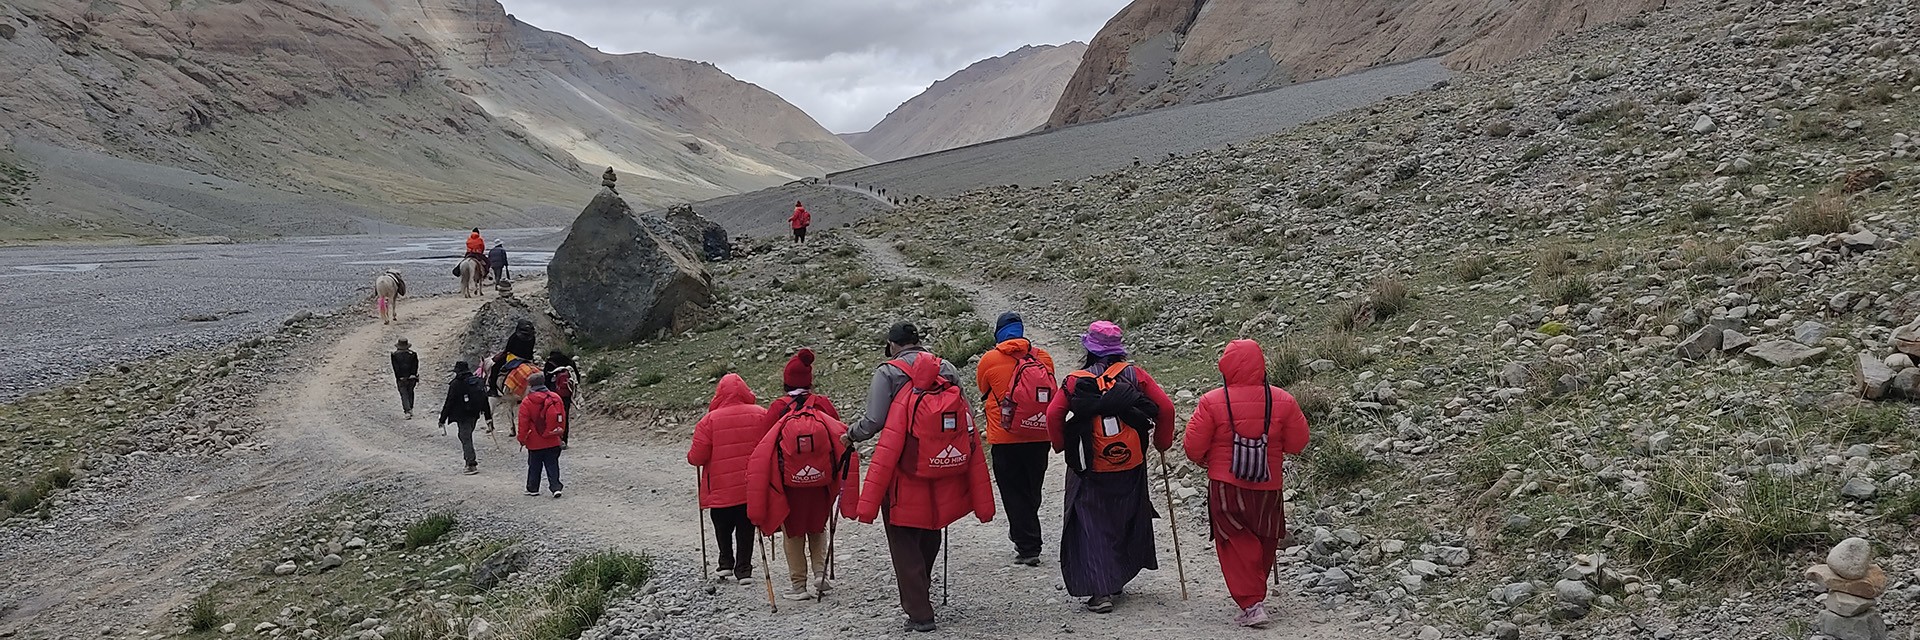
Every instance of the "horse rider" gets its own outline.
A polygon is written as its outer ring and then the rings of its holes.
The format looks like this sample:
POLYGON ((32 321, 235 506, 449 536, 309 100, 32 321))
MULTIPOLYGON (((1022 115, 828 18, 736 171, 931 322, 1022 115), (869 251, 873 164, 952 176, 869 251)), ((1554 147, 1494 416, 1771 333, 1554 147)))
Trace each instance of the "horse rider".
POLYGON ((483 280, 487 271, 488 259, 486 253, 486 244, 478 228, 473 228, 465 243, 465 259, 471 259, 476 260, 483 274, 483 280))

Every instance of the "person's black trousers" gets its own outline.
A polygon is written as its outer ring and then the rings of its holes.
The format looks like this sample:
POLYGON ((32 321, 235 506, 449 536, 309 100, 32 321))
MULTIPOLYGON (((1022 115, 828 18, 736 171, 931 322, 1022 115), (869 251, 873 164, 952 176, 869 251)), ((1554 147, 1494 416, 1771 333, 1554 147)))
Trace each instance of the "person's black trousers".
POLYGON ((1047 442, 992 445, 990 452, 991 467, 1004 507, 1005 515, 1009 523, 1009 537, 1019 557, 1036 557, 1041 553, 1043 540, 1039 515, 1044 485, 1051 454, 1051 444, 1047 442))
POLYGON ((397 387, 400 395, 403 411, 410 414, 413 410, 417 380, 398 380, 397 387))
POLYGON ((719 549, 719 568, 732 571, 735 577, 744 579, 752 576, 754 545, 756 531, 747 514, 746 504, 730 507, 709 509, 719 549))
POLYGON ((547 478, 549 489, 554 492, 561 492, 564 488, 559 471, 559 460, 562 449, 557 446, 548 448, 528 451, 527 493, 536 493, 539 489, 539 483, 543 469, 547 478))

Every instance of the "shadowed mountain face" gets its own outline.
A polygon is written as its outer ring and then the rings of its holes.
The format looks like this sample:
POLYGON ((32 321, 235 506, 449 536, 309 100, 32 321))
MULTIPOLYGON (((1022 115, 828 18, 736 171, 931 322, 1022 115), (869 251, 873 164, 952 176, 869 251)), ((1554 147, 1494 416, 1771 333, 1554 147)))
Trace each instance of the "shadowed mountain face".
POLYGON ((875 160, 884 161, 928 153, 1018 135, 1043 126, 1087 48, 1085 43, 1071 42, 1064 45, 1026 46, 1002 56, 982 60, 936 83, 916 97, 902 104, 869 132, 842 135, 854 147, 875 160))
POLYGON ((1556 36, 1615 21, 1665 6, 1665 0, 1352 0, 1135 0, 1100 30, 1048 121, 1050 126, 1063 126, 1137 111, 1240 94, 1259 89, 1338 75, 1374 66, 1444 54, 1455 69, 1477 69, 1523 57, 1556 36))
MULTIPOLYGON (((14 141, 70 149, 74 156, 127 161, 192 172, 215 184, 223 179, 338 203, 345 218, 366 213, 392 221, 428 225, 555 223, 570 217, 606 165, 636 177, 621 183, 629 199, 648 204, 720 196, 871 162, 778 96, 705 64, 644 54, 609 55, 568 37, 518 22, 492 0, 300 0, 130 0, 114 3, 52 0, 0 8, 0 121, 14 141)), ((20 196, 0 203, 0 215, 23 228, 60 226, 82 218, 100 235, 185 235, 231 231, 235 225, 115 218, 114 211, 182 208, 166 194, 71 178, 88 173, 83 160, 38 170, 30 153, 0 150, 0 161, 50 185, 92 182, 81 190, 22 187, 20 196)), ((196 183, 175 188, 207 192, 196 183)))

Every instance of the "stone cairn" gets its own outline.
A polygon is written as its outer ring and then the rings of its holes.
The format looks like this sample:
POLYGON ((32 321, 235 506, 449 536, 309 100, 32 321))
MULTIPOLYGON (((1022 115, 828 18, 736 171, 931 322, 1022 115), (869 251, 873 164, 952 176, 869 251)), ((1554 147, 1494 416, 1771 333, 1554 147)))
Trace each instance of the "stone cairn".
POLYGON ((1873 562, 1871 545, 1867 540, 1855 537, 1842 541, 1829 552, 1826 563, 1814 565, 1806 570, 1805 577, 1826 590, 1824 598, 1825 609, 1818 614, 1817 625, 1821 634, 1839 640, 1887 640, 1889 633, 1882 614, 1877 608, 1877 599, 1887 590, 1888 578, 1884 570, 1873 562))
POLYGON ((609 190, 613 190, 617 193, 616 185, 617 179, 617 175, 613 168, 609 167, 602 175, 602 186, 609 190))

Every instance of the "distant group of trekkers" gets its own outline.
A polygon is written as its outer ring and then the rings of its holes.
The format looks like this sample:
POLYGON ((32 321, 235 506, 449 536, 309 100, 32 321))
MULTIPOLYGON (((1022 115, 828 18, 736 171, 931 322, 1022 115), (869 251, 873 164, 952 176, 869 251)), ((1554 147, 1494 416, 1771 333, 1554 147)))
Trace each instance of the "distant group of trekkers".
MULTIPOLYGON (((538 496, 540 477, 545 476, 553 498, 562 498, 564 486, 559 475, 559 453, 567 448, 572 429, 576 363, 565 351, 550 351, 544 361, 536 364, 533 358, 536 336, 532 322, 520 319, 506 341, 506 348, 478 367, 467 361, 454 362, 438 420, 444 436, 447 425, 454 425, 462 450, 465 475, 478 474, 478 456, 472 439, 481 419, 485 419, 487 435, 495 432, 493 401, 504 396, 520 398, 512 416, 513 436, 528 452, 527 496, 538 496)), ((401 398, 405 419, 413 419, 414 389, 419 380, 419 356, 404 337, 396 342, 390 360, 401 398)))
MULTIPOLYGON (((816 599, 830 589, 832 531, 838 515, 867 524, 882 519, 907 629, 926 633, 937 628, 931 595, 932 573, 943 547, 945 528, 970 514, 987 523, 995 514, 994 484, 1007 513, 1014 565, 1040 566, 1043 540, 1039 511, 1052 454, 1065 454, 1065 514, 1058 553, 1066 590, 1095 614, 1114 611, 1115 599, 1142 569, 1159 569, 1152 521, 1157 515, 1149 489, 1148 446, 1164 454, 1175 443, 1175 405, 1158 383, 1129 357, 1120 327, 1109 321, 1093 322, 1081 339, 1085 357, 1061 379, 1050 354, 1027 340, 1021 316, 1006 312, 995 323, 996 346, 979 358, 975 379, 986 421, 984 446, 955 366, 924 348, 919 329, 903 322, 890 328, 884 340, 887 361, 875 368, 861 419, 845 424, 830 399, 813 391, 813 351, 800 348, 782 370, 783 392, 765 409, 738 374, 726 374, 719 382, 707 414, 696 424, 687 461, 698 468, 698 498, 715 528, 721 580, 752 578, 754 537, 784 532, 790 600, 816 599), (878 437, 863 481, 856 443, 878 437)), ((1229 592, 1239 609, 1234 622, 1254 628, 1266 624, 1267 579, 1286 531, 1281 471, 1282 456, 1301 452, 1309 439, 1306 419, 1291 394, 1267 382, 1264 355, 1255 341, 1229 342, 1219 363, 1224 385, 1204 395, 1187 424, 1183 447, 1189 458, 1207 468, 1210 532, 1229 592)))

